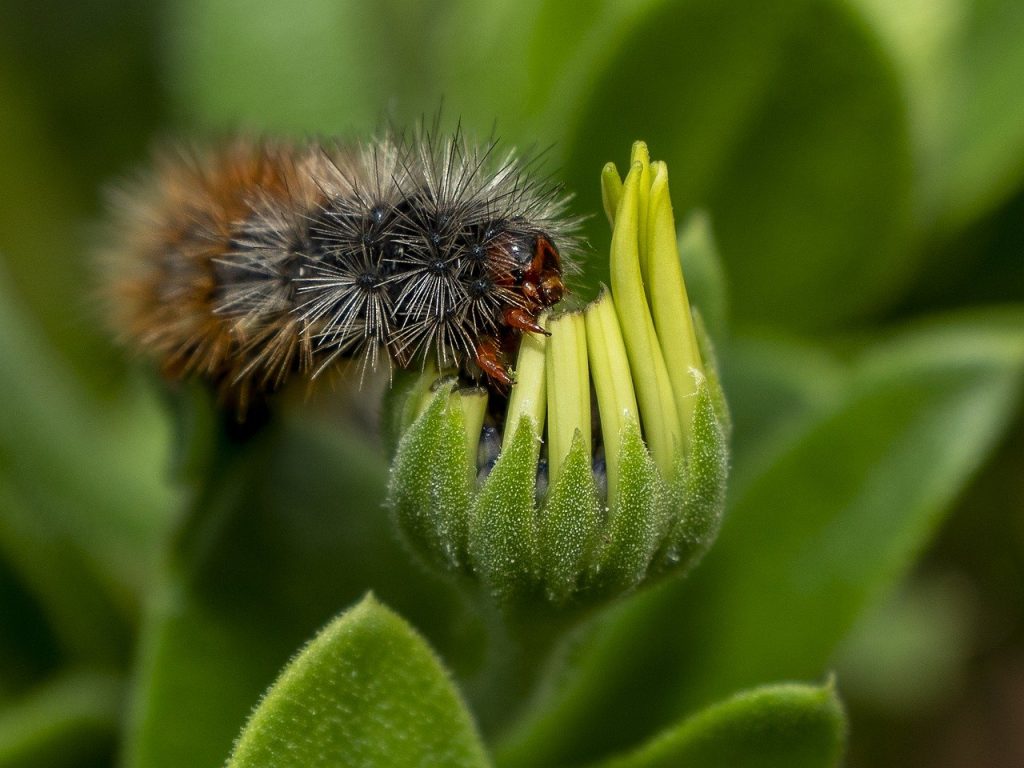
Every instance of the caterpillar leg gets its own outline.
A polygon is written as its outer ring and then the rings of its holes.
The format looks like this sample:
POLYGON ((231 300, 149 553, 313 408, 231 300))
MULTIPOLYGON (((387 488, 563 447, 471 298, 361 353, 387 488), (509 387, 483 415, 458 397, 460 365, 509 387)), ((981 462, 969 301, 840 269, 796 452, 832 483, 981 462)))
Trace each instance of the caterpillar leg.
POLYGON ((517 307, 510 307, 505 310, 503 314, 504 323, 509 327, 525 331, 541 334, 547 336, 551 334, 538 324, 534 315, 530 314, 527 310, 517 307))
POLYGON ((506 388, 512 386, 514 382, 503 362, 499 346, 497 340, 492 337, 482 337, 477 345, 475 352, 475 361, 477 365, 490 380, 506 388))

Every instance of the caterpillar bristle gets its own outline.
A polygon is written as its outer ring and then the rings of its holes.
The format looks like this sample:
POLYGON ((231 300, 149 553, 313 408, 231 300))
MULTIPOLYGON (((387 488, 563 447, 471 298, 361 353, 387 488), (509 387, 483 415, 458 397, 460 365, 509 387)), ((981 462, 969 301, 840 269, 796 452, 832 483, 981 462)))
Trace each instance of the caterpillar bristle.
POLYGON ((474 145, 460 130, 444 135, 435 128, 415 130, 409 137, 394 133, 363 143, 285 141, 237 137, 214 148, 164 147, 150 170, 112 196, 113 235, 105 258, 112 324, 129 348, 157 359, 168 377, 200 376, 211 381, 243 414, 251 398, 274 392, 295 376, 315 380, 347 359, 364 375, 433 362, 440 368, 456 367, 504 385, 510 379, 492 350, 507 352, 528 321, 562 297, 562 274, 579 250, 578 221, 565 216, 569 196, 512 151, 499 156, 496 142, 474 145))

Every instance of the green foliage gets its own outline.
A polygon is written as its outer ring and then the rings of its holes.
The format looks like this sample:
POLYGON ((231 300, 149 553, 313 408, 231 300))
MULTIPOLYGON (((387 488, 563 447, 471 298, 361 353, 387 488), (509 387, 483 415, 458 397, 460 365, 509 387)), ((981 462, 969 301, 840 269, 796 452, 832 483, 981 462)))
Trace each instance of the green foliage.
MULTIPOLYGON (((467 764, 534 765, 836 765, 846 733, 836 691, 885 699, 889 708, 935 704, 950 686, 921 686, 915 700, 881 657, 949 668, 972 647, 928 641, 943 623, 909 600, 888 603, 882 629, 849 635, 913 566, 978 470, 1018 421, 1024 375, 1024 296, 1020 279, 1024 182, 1024 11, 1017 0, 794 0, 763 4, 730 0, 339 2, 307 0, 276 9, 233 0, 169 0, 143 6, 92 1, 0 7, 0 200, 0 766, 216 768, 238 743, 235 765, 287 743, 297 765, 357 759, 351 740, 380 749, 378 765, 456 763, 432 750, 459 743, 467 764), (573 193, 598 258, 586 258, 576 295, 589 300, 610 277, 602 203, 613 216, 628 187, 599 165, 642 137, 672 170, 672 194, 700 358, 711 359, 701 317, 715 340, 733 423, 728 503, 718 541, 691 576, 606 601, 652 576, 701 558, 719 522, 722 455, 693 453, 687 468, 642 444, 634 401, 616 463, 624 503, 605 519, 583 430, 556 437, 568 450, 545 501, 535 495, 536 436, 526 419, 482 490, 463 461, 468 410, 456 392, 394 391, 388 447, 417 416, 428 421, 388 477, 385 452, 363 426, 371 408, 288 402, 256 438, 241 442, 205 392, 134 377, 108 341, 88 255, 102 187, 140 159, 154 135, 224 130, 362 135, 389 118, 400 124, 435 112, 444 97, 444 121, 524 147, 548 147, 547 164, 573 193), (483 582, 509 602, 528 573, 528 599, 502 617, 420 569, 423 563, 483 582), (650 515, 652 495, 684 513, 673 529, 650 515), (389 488, 408 548, 395 540, 383 501, 389 488), (836 665, 836 685, 760 687, 778 680, 821 680, 836 665), (585 613, 564 610, 584 586, 598 596, 585 613), (417 453, 440 474, 409 477, 417 453), (327 623, 370 590, 392 609, 370 600, 327 623), (657 463, 677 481, 656 486, 657 463), (313 709, 356 716, 310 718, 313 709)), ((729 432, 713 366, 694 407, 693 430, 729 432)), ((1007 499, 981 492, 963 527, 1006 517, 1007 499)), ((987 598, 1019 629, 1021 618, 1002 570, 987 598)), ((990 547, 997 533, 978 527, 963 547, 990 547)), ((628 404, 631 396, 612 378, 604 403, 628 404)), ((1020 537, 1005 536, 1006 564, 1020 563, 1020 537)), ((679 379, 669 383, 677 411, 690 405, 679 379)), ((853 708, 852 743, 871 738, 853 708)), ((989 474, 1019 475, 1019 460, 989 474)))
POLYGON ((418 428, 409 430, 396 454, 389 485, 391 505, 399 527, 406 532, 406 539, 429 565, 439 568, 462 569, 467 563, 471 472, 462 450, 465 437, 463 414, 457 403, 449 403, 452 386, 448 385, 439 389, 420 419, 418 428))
POLYGON ((1017 43, 1024 28, 1024 9, 1013 0, 982 0, 964 4, 926 2, 888 3, 883 0, 857 0, 888 44, 894 62, 909 85, 911 121, 919 160, 919 173, 924 176, 924 215, 944 229, 959 228, 992 209, 1016 189, 1024 169, 1024 97, 1017 85, 1018 75, 1024 65, 1024 53, 1017 43))
POLYGON ((474 502, 471 512, 469 551, 472 559, 495 598, 502 601, 510 600, 530 591, 538 572, 538 550, 536 524, 535 489, 539 442, 534 425, 525 416, 516 427, 512 438, 474 502))
POLYGON ((329 624, 284 670, 243 729, 227 768, 305 768, 442 765, 463 768, 488 765, 484 748, 452 682, 423 640, 399 617, 370 596, 329 624))
POLYGON ((73 670, 41 683, 10 704, 0 708, 0 765, 4 768, 51 768, 80 765, 85 761, 101 759, 109 747, 121 716, 123 682, 113 674, 86 670, 73 670))
POLYGON ((685 765, 695 767, 729 766, 733 768, 822 768, 839 765, 846 726, 841 705, 833 686, 780 685, 755 689, 708 708, 671 727, 651 741, 628 755, 599 763, 600 768, 653 768, 685 765))
MULTIPOLYGON (((302 419, 287 420, 288 425, 240 445, 221 437, 219 462, 195 479, 194 500, 161 565, 142 629, 142 648, 133 694, 134 707, 126 746, 128 766, 222 765, 247 714, 294 652, 341 607, 357 600, 368 586, 448 647, 457 640, 457 611, 449 592, 425 578, 393 538, 381 504, 385 491, 385 463, 351 435, 317 427, 302 419)), ((182 409, 183 430, 202 444, 208 395, 201 392, 182 409)), ((204 445, 189 445, 185 455, 206 454, 204 445)))

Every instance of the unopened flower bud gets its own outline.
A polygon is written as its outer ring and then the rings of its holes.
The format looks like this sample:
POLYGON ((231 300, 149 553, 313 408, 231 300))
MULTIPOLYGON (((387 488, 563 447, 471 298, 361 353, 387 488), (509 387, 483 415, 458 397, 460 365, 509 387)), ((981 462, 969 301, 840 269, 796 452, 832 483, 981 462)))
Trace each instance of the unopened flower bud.
POLYGON ((609 287, 583 309, 540 318, 549 335, 527 334, 521 342, 508 404, 478 388, 460 388, 456 380, 427 371, 410 390, 398 414, 402 435, 393 464, 389 500, 404 539, 433 567, 481 582, 502 603, 587 603, 614 597, 662 575, 689 570, 717 535, 723 509, 728 462, 728 417, 708 342, 688 299, 681 269, 665 164, 649 161, 646 145, 637 142, 625 180, 610 163, 602 173, 603 200, 613 227, 609 287))

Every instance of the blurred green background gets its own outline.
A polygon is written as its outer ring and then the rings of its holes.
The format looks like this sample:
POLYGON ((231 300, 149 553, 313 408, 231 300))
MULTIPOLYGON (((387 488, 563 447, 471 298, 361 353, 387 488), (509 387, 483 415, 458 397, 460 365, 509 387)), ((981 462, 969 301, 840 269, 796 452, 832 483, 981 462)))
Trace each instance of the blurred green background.
MULTIPOLYGON (((444 587, 423 579, 394 543, 379 507, 387 465, 366 448, 359 418, 345 430, 299 415, 240 457, 227 452, 217 483, 188 485, 203 452, 202 413, 172 419, 151 376, 116 351, 103 324, 90 250, 101 235, 103 190, 139 165, 159 137, 210 137, 230 130, 363 137, 389 119, 402 124, 439 109, 476 135, 547 150, 547 167, 573 191, 596 252, 608 247, 597 176, 607 159, 624 166, 634 138, 668 162, 677 217, 697 208, 694 253, 722 257, 693 261, 693 289, 717 339, 736 425, 730 514, 721 542, 692 580, 643 594, 612 611, 558 697, 493 741, 509 764, 574 762, 633 744, 681 714, 739 687, 779 679, 819 679, 832 669, 851 716, 848 765, 1024 765, 1024 427, 1020 410, 1024 343, 1024 4, 1017 0, 790 0, 776 3, 730 0, 304 1, 266 5, 238 0, 0 2, 0 766, 56 765, 218 765, 261 690, 313 630, 370 587, 424 632, 459 674, 459 652, 479 632, 444 587)), ((587 286, 602 278, 597 259, 585 265, 587 286)))

